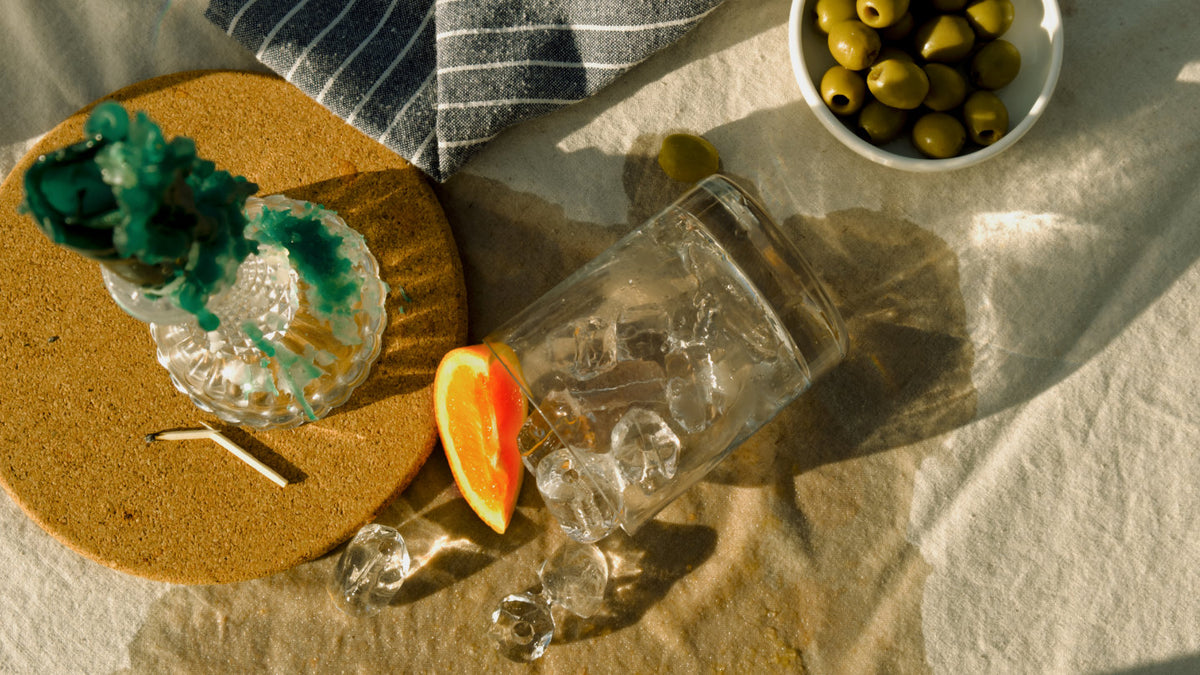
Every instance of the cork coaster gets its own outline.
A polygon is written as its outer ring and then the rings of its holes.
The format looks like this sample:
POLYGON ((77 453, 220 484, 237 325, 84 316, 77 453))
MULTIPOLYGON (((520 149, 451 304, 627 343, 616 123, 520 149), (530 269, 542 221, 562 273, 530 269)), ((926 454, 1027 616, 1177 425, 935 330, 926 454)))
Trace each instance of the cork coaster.
POLYGON ((51 244, 17 208, 23 197, 22 175, 38 154, 79 140, 90 105, 47 134, 0 187, 0 350, 0 483, 38 525, 81 554, 124 572, 179 584, 228 582, 268 575, 324 554, 368 522, 413 480, 438 438, 432 412, 432 379, 442 354, 466 341, 465 289, 456 245, 437 199, 417 169, 339 119, 280 78, 244 72, 206 71, 177 74, 143 82, 109 95, 133 110, 145 110, 169 136, 192 136, 200 155, 259 184, 261 195, 281 193, 332 208, 365 237, 390 288, 384 348, 367 381, 325 419, 290 430, 248 433, 203 413, 173 387, 165 370, 157 364, 148 326, 124 314, 106 294, 97 265, 51 244), (195 426, 206 420, 292 482, 282 489, 208 440, 145 442, 148 432, 195 426))

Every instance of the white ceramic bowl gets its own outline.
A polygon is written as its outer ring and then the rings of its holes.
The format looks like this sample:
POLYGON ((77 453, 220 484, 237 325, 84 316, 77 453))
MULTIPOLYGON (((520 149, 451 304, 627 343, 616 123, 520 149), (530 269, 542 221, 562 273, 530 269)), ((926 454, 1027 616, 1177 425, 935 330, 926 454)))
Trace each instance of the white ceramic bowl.
POLYGON ((1063 40, 1061 15, 1056 0, 1013 0, 1015 15, 1013 26, 1001 37, 1016 46, 1021 55, 1021 66, 1018 76, 1012 83, 996 92, 1009 110, 1010 132, 996 143, 953 158, 929 159, 919 153, 906 136, 878 148, 858 136, 850 125, 856 120, 852 115, 844 121, 832 113, 821 98, 818 88, 821 77, 835 63, 828 49, 826 36, 815 27, 815 0, 793 0, 789 29, 789 45, 794 72, 806 102, 823 125, 844 144, 857 153, 882 165, 910 171, 929 172, 956 169, 979 163, 1004 151, 1026 133, 1046 108, 1056 84, 1063 60, 1063 40))

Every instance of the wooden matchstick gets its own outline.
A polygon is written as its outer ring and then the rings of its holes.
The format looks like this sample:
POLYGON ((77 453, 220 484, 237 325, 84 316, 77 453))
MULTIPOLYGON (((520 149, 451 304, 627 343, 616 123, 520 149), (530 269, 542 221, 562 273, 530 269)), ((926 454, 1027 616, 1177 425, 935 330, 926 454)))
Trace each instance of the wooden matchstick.
POLYGON ((289 483, 285 478, 261 462, 207 423, 201 422, 205 429, 185 429, 164 431, 150 434, 146 436, 147 442, 162 440, 182 440, 205 439, 212 441, 225 448, 239 459, 281 487, 285 487, 289 483))

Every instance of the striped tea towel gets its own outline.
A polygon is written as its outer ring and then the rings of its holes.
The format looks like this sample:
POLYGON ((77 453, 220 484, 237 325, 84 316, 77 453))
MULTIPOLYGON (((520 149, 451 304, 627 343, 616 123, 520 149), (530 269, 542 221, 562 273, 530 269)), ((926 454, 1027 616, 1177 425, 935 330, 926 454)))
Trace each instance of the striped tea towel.
POLYGON ((205 15, 255 54, 258 59, 349 123, 394 150, 440 182, 448 178, 504 128, 586 98, 696 25, 721 0, 211 0, 205 15))

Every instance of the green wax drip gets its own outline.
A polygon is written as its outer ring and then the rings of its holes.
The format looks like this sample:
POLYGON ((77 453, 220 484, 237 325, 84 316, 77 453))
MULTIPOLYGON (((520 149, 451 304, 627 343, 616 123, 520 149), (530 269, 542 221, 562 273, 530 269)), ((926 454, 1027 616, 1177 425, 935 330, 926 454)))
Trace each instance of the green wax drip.
MULTIPOLYGON (((310 203, 299 215, 288 209, 263 208, 255 218, 252 229, 253 235, 261 244, 279 246, 287 251, 289 261, 301 283, 309 314, 327 324, 334 339, 342 345, 349 346, 362 343, 355 315, 356 309, 361 305, 362 279, 343 250, 346 243, 343 237, 330 231, 322 219, 328 211, 310 203)), ((264 365, 273 361, 279 387, 288 391, 302 406, 309 419, 317 419, 304 394, 305 386, 322 375, 321 366, 328 366, 337 358, 334 354, 306 344, 302 353, 295 352, 278 341, 267 340, 261 330, 250 322, 241 328, 266 358, 264 365)))
POLYGON ((317 416, 304 395, 304 390, 307 385, 321 375, 321 370, 313 364, 319 358, 314 348, 308 346, 304 355, 297 354, 280 343, 267 340, 262 332, 251 321, 243 324, 242 329, 256 347, 269 359, 273 359, 278 367, 277 371, 287 389, 301 406, 308 420, 316 420, 317 416))
POLYGON ((353 314, 362 290, 362 278, 354 271, 351 261, 341 251, 344 238, 331 232, 321 220, 325 209, 311 204, 303 214, 295 215, 288 211, 264 209, 256 222, 259 241, 275 243, 285 248, 300 280, 305 283, 305 295, 314 316, 328 322, 335 337, 341 344, 349 346, 362 342, 353 314))
POLYGON ((205 308, 209 297, 226 284, 235 281, 238 264, 257 249, 257 243, 245 237, 246 220, 242 210, 246 198, 257 191, 257 186, 244 178, 216 170, 214 164, 197 156, 193 140, 181 136, 167 142, 160 128, 141 111, 131 119, 123 107, 109 100, 97 106, 83 127, 88 139, 40 157, 24 176, 26 197, 19 210, 30 214, 41 229, 53 242, 100 262, 132 261, 154 272, 126 271, 130 266, 112 268, 150 291, 160 291, 178 306, 196 315, 202 329, 214 330, 220 320, 205 308))

